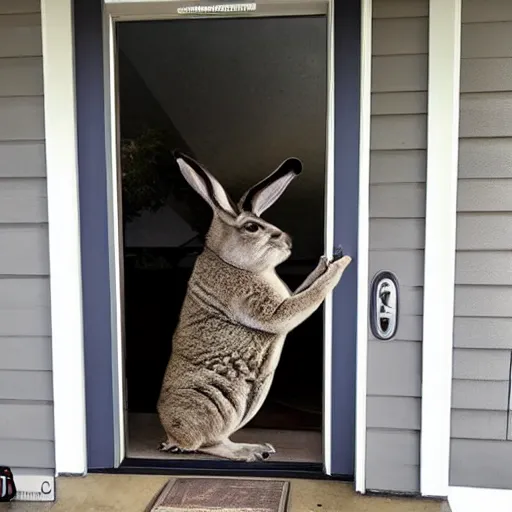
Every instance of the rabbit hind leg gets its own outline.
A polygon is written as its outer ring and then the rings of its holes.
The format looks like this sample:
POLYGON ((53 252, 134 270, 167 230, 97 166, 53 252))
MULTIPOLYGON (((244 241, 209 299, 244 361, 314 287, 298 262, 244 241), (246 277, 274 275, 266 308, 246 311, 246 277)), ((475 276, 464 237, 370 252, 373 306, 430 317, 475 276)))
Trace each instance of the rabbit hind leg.
POLYGON ((167 452, 177 454, 195 453, 200 446, 204 443, 204 437, 200 429, 194 428, 188 423, 185 412, 179 407, 179 402, 176 400, 178 406, 168 407, 166 403, 162 402, 157 405, 158 413, 161 425, 165 433, 166 437, 165 441, 160 444, 158 448, 160 452, 167 452))
POLYGON ((183 435, 181 429, 176 428, 173 432, 173 434, 169 433, 169 422, 172 426, 176 427, 181 424, 175 420, 170 422, 165 421, 161 422, 166 434, 166 439, 158 446, 158 450, 162 452, 167 452, 175 454, 188 454, 195 453, 202 443, 202 436, 197 436, 183 435))
POLYGON ((190 454, 195 453, 195 450, 191 450, 183 449, 179 447, 174 439, 168 439, 158 445, 158 450, 162 452, 166 452, 174 454, 190 454))
POLYGON ((276 453, 274 447, 268 443, 264 444, 235 443, 227 439, 213 445, 200 447, 197 451, 202 453, 236 461, 243 461, 247 462, 262 461, 268 459, 272 453, 276 453))
POLYGON ((184 439, 181 441, 179 441, 173 437, 167 434, 167 439, 159 444, 158 450, 162 452, 166 452, 174 454, 191 454, 196 453, 201 443, 200 441, 193 441, 189 439, 184 439))

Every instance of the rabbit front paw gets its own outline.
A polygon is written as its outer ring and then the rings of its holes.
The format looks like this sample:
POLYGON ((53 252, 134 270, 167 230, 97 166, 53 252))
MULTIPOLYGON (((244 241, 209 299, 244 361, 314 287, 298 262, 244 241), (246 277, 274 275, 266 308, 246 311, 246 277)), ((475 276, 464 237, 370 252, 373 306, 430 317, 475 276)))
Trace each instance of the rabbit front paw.
POLYGON ((348 265, 351 263, 352 259, 350 256, 344 256, 340 259, 334 260, 329 261, 329 266, 327 274, 330 278, 335 280, 336 282, 340 279, 348 265))
POLYGON ((343 248, 340 244, 340 246, 336 247, 333 254, 333 258, 332 261, 336 261, 340 259, 344 256, 343 248))
POLYGON ((338 271, 344 271, 348 266, 351 263, 352 259, 351 257, 346 255, 339 259, 334 259, 329 263, 329 267, 334 268, 338 271))
POLYGON ((322 255, 318 263, 317 268, 320 274, 324 273, 327 269, 329 265, 329 260, 327 256, 323 255, 322 255))

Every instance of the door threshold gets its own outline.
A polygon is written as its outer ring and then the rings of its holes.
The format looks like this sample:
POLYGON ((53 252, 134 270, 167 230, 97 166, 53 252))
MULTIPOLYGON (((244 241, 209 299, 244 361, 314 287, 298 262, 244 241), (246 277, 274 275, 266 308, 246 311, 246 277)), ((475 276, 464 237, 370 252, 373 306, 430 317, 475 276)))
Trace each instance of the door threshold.
POLYGON ((228 461, 194 460, 173 460, 130 458, 126 458, 118 468, 90 469, 88 473, 129 474, 145 474, 207 476, 251 477, 272 478, 283 478, 329 480, 353 481, 353 475, 341 475, 331 476, 324 474, 322 463, 286 462, 259 462, 249 463, 228 461))

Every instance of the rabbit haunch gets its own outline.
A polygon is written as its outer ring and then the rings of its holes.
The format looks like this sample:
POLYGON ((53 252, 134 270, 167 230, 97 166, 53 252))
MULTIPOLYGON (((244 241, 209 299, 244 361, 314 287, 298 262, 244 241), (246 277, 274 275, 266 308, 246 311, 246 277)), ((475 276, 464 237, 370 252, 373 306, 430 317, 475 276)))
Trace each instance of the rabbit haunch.
POLYGON ((317 267, 293 293, 275 272, 275 267, 286 260, 291 254, 291 237, 275 226, 261 219, 260 215, 277 200, 302 167, 299 160, 292 158, 286 160, 268 177, 247 191, 237 205, 233 203, 219 182, 204 168, 188 156, 175 154, 184 178, 211 207, 214 215, 206 239, 205 248, 196 260, 173 339, 173 351, 165 372, 157 408, 167 439, 161 446, 161 450, 180 451, 196 451, 234 460, 251 461, 265 459, 275 451, 271 445, 234 443, 229 439, 232 434, 247 424, 260 409, 269 391, 287 333, 307 319, 321 304, 329 292, 335 287, 351 260, 348 256, 331 261, 322 256, 317 267))

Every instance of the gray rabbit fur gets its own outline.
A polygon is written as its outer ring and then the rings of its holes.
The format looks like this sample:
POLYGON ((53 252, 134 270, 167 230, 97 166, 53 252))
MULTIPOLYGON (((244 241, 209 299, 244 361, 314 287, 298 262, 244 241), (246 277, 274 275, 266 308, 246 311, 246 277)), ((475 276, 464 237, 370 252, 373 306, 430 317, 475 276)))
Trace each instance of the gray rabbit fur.
POLYGON ((213 216, 203 251, 196 260, 173 339, 173 350, 164 376, 157 407, 160 420, 167 437, 160 447, 161 451, 184 452, 198 452, 237 461, 256 461, 268 458, 276 450, 269 444, 232 443, 230 436, 243 427, 256 415, 268 394, 287 334, 311 315, 338 283, 351 258, 347 256, 330 261, 322 255, 317 267, 293 293, 276 273, 275 268, 291 255, 291 237, 278 228, 260 218, 261 214, 276 201, 288 185, 302 170, 302 163, 296 158, 288 158, 268 177, 247 191, 236 206, 219 183, 201 164, 183 154, 175 152, 175 157, 185 179, 213 209, 213 216))

